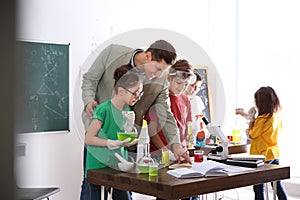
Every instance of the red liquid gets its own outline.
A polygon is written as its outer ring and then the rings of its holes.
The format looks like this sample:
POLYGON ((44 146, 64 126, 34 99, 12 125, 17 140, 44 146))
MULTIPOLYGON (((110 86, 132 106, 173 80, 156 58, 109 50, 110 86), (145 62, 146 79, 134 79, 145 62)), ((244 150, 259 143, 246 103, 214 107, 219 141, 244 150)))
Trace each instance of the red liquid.
POLYGON ((232 139, 232 136, 227 136, 228 139, 231 143, 232 139))
POLYGON ((203 155, 201 154, 194 154, 194 162, 202 162, 203 160, 203 155))

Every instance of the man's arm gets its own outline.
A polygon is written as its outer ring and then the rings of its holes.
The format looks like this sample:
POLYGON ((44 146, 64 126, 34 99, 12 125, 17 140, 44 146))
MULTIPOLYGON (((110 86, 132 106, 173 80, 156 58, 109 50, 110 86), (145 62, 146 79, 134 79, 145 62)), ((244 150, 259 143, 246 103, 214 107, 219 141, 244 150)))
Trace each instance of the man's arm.
POLYGON ((191 162, 188 153, 186 149, 182 147, 180 140, 179 131, 176 121, 171 111, 170 106, 169 92, 167 87, 165 87, 160 93, 157 98, 156 101, 155 105, 159 122, 160 123, 164 134, 168 141, 168 143, 172 150, 176 159, 180 162, 182 157, 185 161, 190 162, 191 162))
POLYGON ((120 66, 129 62, 131 56, 134 49, 124 46, 115 44, 111 44, 104 49, 100 51, 93 53, 87 60, 84 64, 84 68, 89 68, 88 72, 83 75, 82 87, 82 98, 84 105, 84 110, 82 114, 82 118, 86 131, 89 125, 91 116, 93 115, 95 107, 99 104, 111 98, 114 84, 113 74, 116 68, 120 66))
MULTIPOLYGON (((100 80, 102 76, 105 71, 106 66, 106 59, 108 58, 112 48, 112 45, 111 45, 107 47, 102 51, 100 53, 92 63, 92 64, 89 69, 83 76, 82 85, 81 90, 82 88, 82 99, 84 103, 84 107, 86 108, 87 104, 91 102, 95 101, 97 87, 100 80)), ((86 62, 87 64, 91 62, 86 62)))
POLYGON ((181 143, 180 141, 179 130, 177 126, 176 121, 171 111, 170 106, 169 92, 167 88, 164 88, 159 94, 156 99, 155 106, 155 110, 156 110, 159 122, 166 137, 170 146, 175 143, 181 143))
POLYGON ((160 134, 156 134, 152 136, 151 135, 150 139, 155 146, 158 148, 156 149, 161 149, 165 148, 169 149, 168 146, 165 146, 159 135, 160 134))

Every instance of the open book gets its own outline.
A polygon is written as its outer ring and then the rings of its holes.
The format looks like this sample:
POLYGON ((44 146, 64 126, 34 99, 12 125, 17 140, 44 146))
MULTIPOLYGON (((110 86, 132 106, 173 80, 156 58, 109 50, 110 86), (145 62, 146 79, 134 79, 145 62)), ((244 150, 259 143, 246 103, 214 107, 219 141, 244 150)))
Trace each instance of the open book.
POLYGON ((167 173, 174 176, 178 178, 189 178, 198 177, 217 176, 227 176, 228 174, 226 168, 225 170, 225 165, 219 162, 218 162, 210 160, 199 163, 194 163, 193 165, 190 169, 186 168, 179 168, 172 170, 168 170, 167 173))

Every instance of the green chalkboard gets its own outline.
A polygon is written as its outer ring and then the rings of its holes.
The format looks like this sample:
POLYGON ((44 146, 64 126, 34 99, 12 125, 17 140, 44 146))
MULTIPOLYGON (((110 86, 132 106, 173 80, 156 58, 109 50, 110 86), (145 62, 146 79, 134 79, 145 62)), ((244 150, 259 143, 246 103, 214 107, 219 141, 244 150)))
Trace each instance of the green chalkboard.
POLYGON ((53 131, 69 131, 69 44, 58 44, 42 43, 22 41, 16 41, 16 61, 15 98, 15 132, 18 133, 44 132, 53 131))

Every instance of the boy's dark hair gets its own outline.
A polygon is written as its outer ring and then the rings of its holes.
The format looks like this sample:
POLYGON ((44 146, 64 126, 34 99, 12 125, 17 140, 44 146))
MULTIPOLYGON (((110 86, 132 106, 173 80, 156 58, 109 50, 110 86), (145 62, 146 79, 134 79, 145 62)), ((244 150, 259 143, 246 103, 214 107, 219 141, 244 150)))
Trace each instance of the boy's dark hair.
POLYGON ((164 40, 158 40, 151 44, 149 48, 145 51, 150 52, 151 52, 152 56, 152 60, 160 62, 161 60, 165 60, 166 63, 170 65, 173 64, 177 56, 175 48, 168 42, 164 40))

